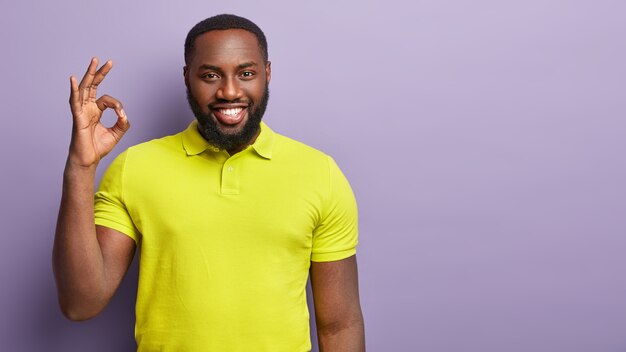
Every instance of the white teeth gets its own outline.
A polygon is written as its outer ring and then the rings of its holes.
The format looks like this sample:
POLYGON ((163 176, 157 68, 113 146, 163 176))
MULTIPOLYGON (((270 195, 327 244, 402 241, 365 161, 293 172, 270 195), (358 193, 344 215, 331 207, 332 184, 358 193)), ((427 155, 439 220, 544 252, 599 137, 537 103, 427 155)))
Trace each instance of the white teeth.
POLYGON ((231 116, 235 116, 240 113, 243 109, 244 108, 232 108, 228 109, 220 109, 220 113, 231 116))

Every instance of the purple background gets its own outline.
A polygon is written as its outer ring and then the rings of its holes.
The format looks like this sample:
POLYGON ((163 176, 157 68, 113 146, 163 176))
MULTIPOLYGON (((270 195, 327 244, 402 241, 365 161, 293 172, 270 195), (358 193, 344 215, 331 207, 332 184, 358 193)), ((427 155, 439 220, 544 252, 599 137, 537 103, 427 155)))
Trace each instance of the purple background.
MULTIPOLYGON (((137 276, 136 262, 110 306, 98 318, 82 324, 67 322, 58 310, 51 266, 51 250, 71 127, 68 100, 70 74, 82 75, 91 56, 114 60, 115 66, 100 91, 122 99, 133 126, 113 154, 139 142, 182 130, 192 118, 185 100, 182 76, 184 36, 197 21, 225 11, 249 17, 263 28, 268 38, 273 71, 267 121, 275 130, 333 155, 353 185, 360 207, 361 242, 359 252, 361 292, 369 351, 576 352, 626 350, 626 163, 623 152, 626 146, 626 3, 620 0, 570 1, 542 0, 510 1, 287 1, 239 2, 186 1, 182 4, 160 1, 55 2, 2 0, 0 13, 2 138, 2 233, 0 247, 0 349, 6 351, 124 351, 133 349, 134 300, 137 276)), ((100 174, 112 159, 109 155, 100 166, 100 174)))

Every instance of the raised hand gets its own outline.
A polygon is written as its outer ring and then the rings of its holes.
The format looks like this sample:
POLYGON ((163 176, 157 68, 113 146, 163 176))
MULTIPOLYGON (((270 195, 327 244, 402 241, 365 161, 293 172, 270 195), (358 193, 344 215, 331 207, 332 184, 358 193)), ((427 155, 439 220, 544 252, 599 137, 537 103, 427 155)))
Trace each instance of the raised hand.
POLYGON ((116 99, 107 95, 97 98, 97 87, 102 82, 113 66, 112 61, 108 61, 98 69, 98 59, 93 57, 86 72, 79 85, 75 76, 70 77, 71 92, 69 101, 73 119, 73 128, 68 161, 74 166, 85 167, 95 167, 101 159, 111 151, 130 127, 129 123, 121 103, 116 99), (114 126, 106 127, 100 122, 103 112, 108 108, 113 109, 117 115, 117 120, 114 126))

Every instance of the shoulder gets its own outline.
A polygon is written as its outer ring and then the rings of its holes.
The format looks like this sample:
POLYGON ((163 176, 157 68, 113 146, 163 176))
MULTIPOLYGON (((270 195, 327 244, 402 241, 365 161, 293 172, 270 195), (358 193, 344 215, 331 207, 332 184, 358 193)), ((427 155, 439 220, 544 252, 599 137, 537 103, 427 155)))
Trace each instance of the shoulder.
POLYGON ((149 165, 159 164, 163 161, 168 161, 174 158, 179 158, 185 155, 182 143, 182 132, 175 134, 166 136, 137 144, 130 147, 119 155, 123 156, 127 165, 135 165, 142 167, 149 165))
POLYGON ((182 144, 182 132, 175 134, 166 136, 148 141, 137 144, 128 148, 126 152, 129 154, 138 155, 144 155, 153 153, 158 152, 162 152, 166 150, 174 151, 178 150, 184 152, 182 144))
POLYGON ((115 157, 108 167, 109 172, 119 171, 125 174, 139 172, 143 173, 156 168, 161 168, 166 164, 182 158, 185 154, 182 144, 181 132, 176 134, 167 136, 136 144, 128 148, 115 157))
POLYGON ((327 165, 331 157, 324 152, 304 143, 277 133, 275 133, 275 153, 278 158, 299 161, 306 164, 312 164, 316 166, 327 165))

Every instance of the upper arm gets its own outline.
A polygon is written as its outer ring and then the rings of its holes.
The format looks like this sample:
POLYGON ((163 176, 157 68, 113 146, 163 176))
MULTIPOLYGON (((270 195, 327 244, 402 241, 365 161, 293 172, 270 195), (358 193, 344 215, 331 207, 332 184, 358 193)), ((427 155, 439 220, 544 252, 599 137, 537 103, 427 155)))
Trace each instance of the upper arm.
POLYGON ((124 174, 127 167, 128 150, 116 157, 109 166, 103 176, 98 190, 94 196, 94 217, 96 228, 97 239, 101 250, 102 256, 105 286, 104 298, 108 301, 113 295, 119 286, 129 267, 132 262, 140 234, 136 228, 127 209, 127 205, 124 199, 124 174))
POLYGON ((96 225, 97 238, 101 249, 105 275, 106 285, 107 290, 106 295, 107 300, 111 298, 119 286, 129 267, 132 262, 136 248, 135 241, 128 236, 116 230, 104 226, 96 225))
POLYGON ((320 209, 320 218, 313 232, 312 250, 311 261, 316 262, 332 262, 355 255, 358 242, 358 211, 355 197, 348 181, 332 158, 328 157, 328 186, 324 194, 324 200, 320 209))
POLYGON ((356 256, 353 255, 345 259, 328 262, 311 262, 311 284, 314 302, 318 332, 327 332, 332 333, 352 326, 356 324, 363 324, 362 314, 360 306, 358 286, 358 276, 356 256))

